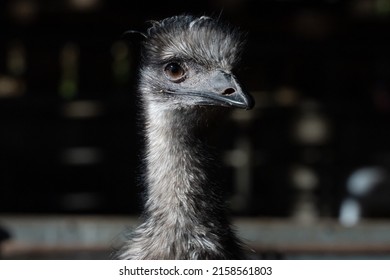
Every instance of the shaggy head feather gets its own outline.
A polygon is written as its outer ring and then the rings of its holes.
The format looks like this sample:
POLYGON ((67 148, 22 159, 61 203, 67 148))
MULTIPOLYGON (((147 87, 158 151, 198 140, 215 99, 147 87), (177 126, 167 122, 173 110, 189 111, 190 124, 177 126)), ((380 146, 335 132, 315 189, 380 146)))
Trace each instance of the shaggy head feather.
POLYGON ((144 63, 159 63, 175 59, 187 61, 191 60, 206 67, 213 68, 219 67, 222 68, 230 68, 234 66, 239 58, 243 44, 243 39, 242 35, 237 28, 233 28, 228 25, 208 17, 196 17, 183 15, 168 18, 161 21, 151 22, 154 24, 147 31, 144 46, 144 63))

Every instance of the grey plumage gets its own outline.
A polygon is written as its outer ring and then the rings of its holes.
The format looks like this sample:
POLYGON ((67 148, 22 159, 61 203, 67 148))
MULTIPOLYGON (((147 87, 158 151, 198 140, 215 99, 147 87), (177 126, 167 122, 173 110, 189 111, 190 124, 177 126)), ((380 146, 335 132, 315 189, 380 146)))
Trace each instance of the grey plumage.
POLYGON ((251 97, 243 91, 236 78, 231 71, 238 61, 243 41, 238 30, 207 17, 184 16, 177 16, 154 22, 144 35, 142 57, 139 80, 139 92, 144 116, 146 149, 145 156, 145 171, 146 199, 143 220, 119 254, 119 258, 126 259, 238 259, 243 258, 240 242, 236 237, 226 217, 224 203, 219 189, 209 178, 207 171, 208 154, 201 136, 202 128, 214 106, 250 108, 254 105, 251 97))

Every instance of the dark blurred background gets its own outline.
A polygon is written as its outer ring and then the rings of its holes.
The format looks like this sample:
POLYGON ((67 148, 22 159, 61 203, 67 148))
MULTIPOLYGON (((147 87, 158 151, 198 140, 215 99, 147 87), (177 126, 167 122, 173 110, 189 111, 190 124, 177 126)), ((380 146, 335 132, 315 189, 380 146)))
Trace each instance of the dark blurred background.
POLYGON ((143 31, 148 27, 148 21, 183 13, 218 17, 239 27, 247 33, 247 43, 242 62, 237 74, 256 100, 256 108, 251 111, 235 111, 222 127, 220 146, 224 165, 225 183, 233 214, 237 216, 268 218, 288 218, 305 223, 327 219, 336 220, 344 226, 355 226, 361 218, 390 218, 390 192, 387 174, 390 166, 390 0, 267 1, 233 0, 148 2, 144 1, 68 0, 5 0, 0 3, 0 215, 30 214, 39 215, 138 215, 140 210, 139 164, 141 157, 141 139, 135 87, 139 47, 136 42, 122 39, 122 33, 130 29, 143 31))

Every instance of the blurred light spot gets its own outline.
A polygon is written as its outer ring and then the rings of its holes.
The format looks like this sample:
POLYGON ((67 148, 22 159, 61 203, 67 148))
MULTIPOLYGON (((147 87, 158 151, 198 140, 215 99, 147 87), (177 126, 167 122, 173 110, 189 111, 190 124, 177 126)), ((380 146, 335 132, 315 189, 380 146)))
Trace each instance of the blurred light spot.
POLYGON ((313 196, 311 195, 304 195, 300 194, 302 195, 298 195, 298 199, 295 201, 295 205, 293 211, 293 218, 299 222, 305 224, 310 224, 314 222, 318 219, 318 211, 315 204, 315 200, 313 196))
POLYGON ((352 13, 353 13, 357 16, 362 17, 385 17, 389 15, 390 13, 390 1, 388 0, 354 0, 356 1, 351 1, 350 6, 352 13))
POLYGON ((25 73, 26 67, 25 49, 24 46, 20 43, 22 42, 14 42, 9 45, 7 56, 7 66, 9 74, 16 76, 20 76, 25 73))
POLYGON ((308 191, 314 190, 318 185, 319 181, 317 174, 311 169, 307 167, 302 166, 298 166, 293 168, 291 174, 291 178, 293 183, 299 190, 308 191))
POLYGON ((87 165, 96 164, 102 161, 102 153, 100 149, 89 147, 77 147, 75 148, 69 148, 62 151, 61 156, 61 162, 65 164, 74 165, 87 165))
POLYGON ((38 13, 38 5, 37 1, 29 0, 15 0, 11 1, 7 1, 9 2, 9 14, 15 19, 21 22, 26 22, 26 23, 30 22, 35 19, 38 13))
POLYGON ((386 176, 386 172, 382 168, 374 167, 363 168, 359 169, 352 174, 347 181, 347 188, 350 194, 357 196, 362 196, 366 194, 379 184, 385 180, 386 176))
POLYGON ((234 110, 231 116, 233 120, 238 122, 242 122, 244 123, 249 121, 253 119, 254 117, 254 110, 234 110))
POLYGON ((25 91, 25 85, 23 81, 19 79, 8 76, 0 76, 0 98, 4 98, 17 97, 22 96, 25 91))
POLYGON ((339 220, 339 221, 343 226, 350 227, 356 225, 359 221, 361 214, 361 209, 360 205, 356 200, 352 199, 348 199, 344 200, 341 205, 339 220))
POLYGON ((376 0, 376 6, 377 14, 381 16, 388 16, 390 13, 390 1, 388 0, 376 0))
POLYGON ((237 168, 247 164, 249 160, 248 154, 243 150, 239 149, 235 149, 237 150, 234 150, 227 152, 225 156, 225 160, 226 164, 237 168))
POLYGON ((292 88, 286 87, 282 87, 276 91, 274 97, 277 104, 281 106, 295 106, 298 100, 298 93, 292 88))
POLYGON ((79 46, 73 43, 67 43, 61 51, 60 56, 61 75, 61 79, 59 85, 59 92, 62 97, 66 99, 71 99, 75 97, 78 91, 78 78, 79 56, 79 46))
POLYGON ((317 212, 316 208, 314 204, 309 202, 303 202, 298 205, 300 206, 296 208, 293 215, 294 219, 304 224, 309 224, 314 222, 318 219, 317 212))
POLYGON ((326 143, 328 141, 330 134, 330 129, 326 118, 316 111, 313 107, 309 103, 308 108, 304 107, 301 115, 295 122, 293 131, 294 137, 297 141, 303 144, 307 144, 318 145, 326 143))
POLYGON ((70 5, 75 9, 80 10, 91 10, 98 7, 100 3, 100 0, 69 0, 70 5))
POLYGON ((72 101, 74 102, 69 102, 64 104, 62 109, 62 113, 64 117, 71 118, 91 118, 96 117, 102 114, 103 110, 103 108, 100 102, 94 101, 72 101))
POLYGON ((234 194, 231 198, 231 206, 234 211, 243 211, 248 210, 248 202, 252 193, 252 185, 253 187, 252 178, 252 171, 251 166, 253 149, 249 137, 242 136, 237 138, 235 142, 235 149, 229 151, 225 153, 225 159, 226 164, 234 167, 233 175, 234 185, 234 194))

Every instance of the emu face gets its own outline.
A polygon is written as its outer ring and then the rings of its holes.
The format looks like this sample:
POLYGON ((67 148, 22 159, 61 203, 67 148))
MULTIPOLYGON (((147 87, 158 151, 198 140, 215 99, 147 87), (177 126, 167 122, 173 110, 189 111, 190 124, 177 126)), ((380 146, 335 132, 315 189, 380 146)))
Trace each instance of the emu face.
POLYGON ((152 27, 148 29, 143 46, 143 57, 140 75, 140 90, 146 99, 175 108, 185 108, 202 105, 210 105, 250 109, 254 104, 253 99, 242 88, 236 78, 231 72, 239 58, 242 42, 241 34, 236 30, 207 17, 196 18, 191 16, 177 16, 154 23, 152 27))

